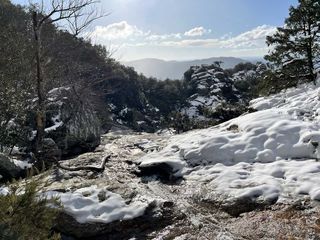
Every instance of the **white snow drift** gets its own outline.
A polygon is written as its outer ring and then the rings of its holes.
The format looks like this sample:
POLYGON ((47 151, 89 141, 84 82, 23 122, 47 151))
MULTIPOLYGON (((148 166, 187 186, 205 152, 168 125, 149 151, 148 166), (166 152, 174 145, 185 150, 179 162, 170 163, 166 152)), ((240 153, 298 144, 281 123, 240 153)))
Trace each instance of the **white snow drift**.
POLYGON ((162 151, 144 156, 141 160, 140 166, 144 167, 161 163, 168 163, 176 176, 183 176, 187 179, 192 180, 202 181, 215 186, 215 190, 234 197, 249 196, 254 198, 261 197, 265 199, 274 199, 291 196, 297 194, 308 194, 313 199, 320 200, 320 163, 316 162, 320 155, 320 127, 318 113, 320 105, 319 96, 319 89, 315 86, 306 84, 270 97, 257 99, 252 102, 252 106, 260 111, 241 116, 212 128, 194 131, 172 137, 167 145, 162 151))
POLYGON ((139 201, 126 204, 125 200, 119 195, 103 189, 100 189, 96 186, 92 186, 90 187, 82 188, 72 192, 61 193, 53 191, 46 193, 49 198, 55 196, 59 197, 65 211, 76 219, 79 223, 92 222, 108 223, 119 220, 126 220, 135 218, 143 215, 147 206, 147 202, 139 201))

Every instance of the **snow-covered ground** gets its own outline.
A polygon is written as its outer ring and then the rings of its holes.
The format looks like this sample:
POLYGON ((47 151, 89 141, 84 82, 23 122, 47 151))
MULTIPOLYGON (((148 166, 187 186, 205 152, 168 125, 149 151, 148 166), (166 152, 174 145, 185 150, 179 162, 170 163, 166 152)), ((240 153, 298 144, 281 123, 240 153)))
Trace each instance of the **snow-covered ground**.
POLYGON ((64 211, 74 217, 79 223, 94 222, 105 223, 109 223, 115 221, 126 220, 135 218, 143 215, 148 204, 146 201, 140 200, 136 202, 131 202, 130 204, 126 204, 125 200, 118 194, 108 191, 104 189, 101 189, 96 186, 92 186, 84 188, 78 189, 76 191, 72 192, 61 193, 53 191, 45 193, 49 197, 59 197, 60 200, 64 208, 64 211))
POLYGON ((252 108, 259 110, 271 109, 272 108, 282 112, 289 115, 294 119, 300 119, 304 121, 308 121, 319 122, 320 118, 319 114, 320 112, 320 84, 318 80, 317 85, 311 84, 305 84, 301 85, 297 88, 293 88, 285 90, 278 94, 268 97, 263 97, 252 100, 250 104, 252 108))
POLYGON ((139 159, 141 167, 166 163, 173 168, 174 175, 183 176, 188 181, 201 182, 216 192, 232 197, 250 197, 254 200, 258 198, 266 201, 291 199, 306 195, 315 200, 320 200, 320 163, 316 161, 320 156, 320 149, 319 94, 320 88, 311 84, 304 84, 295 89, 290 89, 279 94, 264 98, 260 98, 252 101, 251 106, 259 111, 238 117, 227 122, 208 129, 192 131, 181 135, 173 136, 166 147, 162 151, 149 154, 139 159))

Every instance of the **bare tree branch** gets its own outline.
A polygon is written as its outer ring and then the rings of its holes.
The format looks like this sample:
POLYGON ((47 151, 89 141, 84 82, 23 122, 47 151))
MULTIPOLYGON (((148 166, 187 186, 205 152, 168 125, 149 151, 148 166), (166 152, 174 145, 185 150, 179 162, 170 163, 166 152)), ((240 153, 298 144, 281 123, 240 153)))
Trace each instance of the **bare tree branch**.
POLYGON ((71 30, 74 34, 76 36, 91 23, 102 16, 97 14, 94 8, 90 11, 85 11, 88 7, 100 2, 96 0, 51 0, 51 9, 47 14, 44 10, 44 2, 41 0, 41 6, 38 6, 32 3, 30 8, 32 15, 33 30, 35 47, 36 65, 36 84, 38 100, 36 115, 36 126, 37 132, 35 140, 35 151, 39 153, 42 146, 42 141, 45 135, 46 111, 46 93, 44 89, 45 84, 44 77, 44 68, 42 59, 43 47, 41 39, 42 31, 42 26, 45 24, 53 24, 53 23, 65 20, 72 26, 71 30))
POLYGON ((96 172, 103 172, 105 170, 105 166, 107 162, 111 157, 111 155, 109 155, 104 157, 103 156, 102 162, 100 167, 90 166, 71 167, 69 167, 61 165, 58 161, 57 164, 58 168, 68 171, 75 171, 86 170, 96 172))

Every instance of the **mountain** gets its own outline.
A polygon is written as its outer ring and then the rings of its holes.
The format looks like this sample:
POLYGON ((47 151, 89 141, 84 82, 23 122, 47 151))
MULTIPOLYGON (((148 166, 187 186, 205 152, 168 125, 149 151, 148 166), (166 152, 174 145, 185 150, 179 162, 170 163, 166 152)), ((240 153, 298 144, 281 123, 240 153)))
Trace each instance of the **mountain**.
POLYGON ((137 72, 142 73, 148 77, 155 77, 161 79, 167 79, 165 78, 174 79, 182 79, 184 72, 192 66, 199 66, 203 64, 211 64, 217 61, 222 62, 221 66, 225 69, 228 68, 232 68, 239 63, 248 62, 248 60, 238 58, 230 57, 211 57, 213 58, 195 60, 185 61, 167 61, 159 59, 152 58, 148 58, 131 61, 121 62, 127 66, 134 67, 137 72))

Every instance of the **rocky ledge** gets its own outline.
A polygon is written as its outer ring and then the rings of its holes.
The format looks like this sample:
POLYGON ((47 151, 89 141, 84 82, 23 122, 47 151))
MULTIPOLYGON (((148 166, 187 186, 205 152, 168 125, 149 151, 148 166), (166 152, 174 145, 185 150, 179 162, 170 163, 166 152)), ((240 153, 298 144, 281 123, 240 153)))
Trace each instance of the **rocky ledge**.
POLYGON ((161 173, 166 172, 167 168, 161 169, 160 174, 156 171, 141 171, 138 160, 148 153, 159 151, 167 145, 169 136, 165 134, 143 134, 124 131, 120 132, 113 132, 102 136, 101 144, 94 152, 83 154, 73 159, 60 162, 66 166, 73 167, 91 165, 100 165, 102 156, 111 155, 104 172, 96 173, 88 171, 80 171, 72 172, 63 170, 52 171, 48 178, 50 184, 46 190, 65 194, 75 194, 80 192, 81 201, 76 205, 62 199, 66 206, 57 223, 56 227, 63 235, 63 239, 191 239, 285 239, 289 236, 293 239, 317 239, 320 232, 320 209, 316 201, 311 201, 307 197, 293 202, 281 203, 269 201, 252 201, 245 198, 232 198, 224 196, 217 192, 212 187, 208 188, 205 182, 198 182, 191 178, 187 177, 176 178, 164 177, 161 173), (80 189, 92 189, 92 185, 96 189, 102 189, 107 197, 97 194, 97 198, 102 207, 92 206, 94 202, 92 197, 85 191, 80 189), (112 209, 103 209, 114 196, 119 197, 120 209, 112 205, 112 209), (86 215, 86 221, 81 221, 86 208, 90 208, 90 214, 86 215), (144 207, 137 215, 133 214, 140 206, 144 207), (83 200, 87 201, 85 208, 79 203, 83 200), (101 209, 112 214, 106 216, 101 209), (131 206, 138 206, 132 210, 131 206), (125 208, 125 214, 121 214, 125 208))

